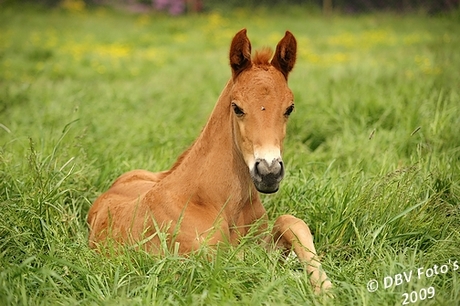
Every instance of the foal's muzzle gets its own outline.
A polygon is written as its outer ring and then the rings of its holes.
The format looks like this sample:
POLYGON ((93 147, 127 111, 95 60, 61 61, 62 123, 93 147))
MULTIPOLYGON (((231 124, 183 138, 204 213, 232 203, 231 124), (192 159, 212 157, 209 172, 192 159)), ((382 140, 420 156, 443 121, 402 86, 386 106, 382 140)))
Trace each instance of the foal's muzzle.
POLYGON ((277 192, 279 188, 279 184, 284 176, 284 167, 283 162, 281 158, 276 158, 269 162, 267 160, 258 158, 255 162, 254 166, 251 171, 251 176, 256 188, 259 192, 266 193, 272 193, 277 192))

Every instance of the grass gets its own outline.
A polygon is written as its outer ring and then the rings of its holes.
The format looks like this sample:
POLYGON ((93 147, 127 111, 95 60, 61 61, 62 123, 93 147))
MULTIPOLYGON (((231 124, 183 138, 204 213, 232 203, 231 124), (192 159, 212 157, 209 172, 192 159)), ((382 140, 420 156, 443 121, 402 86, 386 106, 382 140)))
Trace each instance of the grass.
POLYGON ((161 14, 131 15, 100 8, 74 12, 60 9, 46 10, 39 7, 3 6, 0 11, 0 216, 0 305, 34 304, 169 305, 291 304, 300 305, 403 305, 405 295, 434 287, 435 294, 422 305, 456 305, 460 299, 459 271, 460 251, 460 91, 459 14, 440 16, 378 14, 324 18, 297 8, 278 10, 238 10, 172 18, 161 14), (240 246, 219 250, 211 261, 197 253, 185 259, 172 253, 162 258, 131 250, 108 258, 88 249, 86 215, 93 200, 121 173, 138 167, 154 171, 167 169, 199 133, 230 73, 226 58, 232 34, 246 26, 254 47, 274 46, 287 28, 295 34, 299 43, 298 61, 289 81, 296 98, 296 110, 289 124, 284 156, 288 173, 278 194, 262 197, 271 219, 286 212, 302 218, 311 226, 325 268, 335 285, 333 301, 312 295, 307 277, 295 259, 284 261, 277 252, 266 253, 253 236, 247 237, 240 246), (370 293, 366 287, 375 278, 380 288, 370 293), (410 280, 401 280, 412 271, 410 280))

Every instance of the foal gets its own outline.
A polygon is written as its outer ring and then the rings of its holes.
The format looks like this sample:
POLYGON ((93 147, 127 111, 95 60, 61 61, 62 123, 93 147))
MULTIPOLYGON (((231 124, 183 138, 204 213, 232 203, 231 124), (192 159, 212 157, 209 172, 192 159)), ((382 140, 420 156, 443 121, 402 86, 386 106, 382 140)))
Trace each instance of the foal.
MULTIPOLYGON (((90 229, 89 243, 92 248, 110 238, 122 244, 138 245, 152 253, 161 253, 159 232, 166 233, 169 246, 178 245, 179 252, 184 254, 198 249, 201 244, 215 245, 224 240, 236 245, 254 223, 263 224, 259 230, 266 228, 267 215, 257 192, 275 193, 284 175, 284 166, 281 155, 287 120, 294 108, 293 95, 287 84, 287 78, 295 63, 297 44, 293 35, 288 31, 279 43, 273 56, 271 50, 265 49, 258 52, 251 59, 251 45, 244 28, 236 34, 232 41, 229 56, 232 75, 222 92, 208 121, 198 138, 179 158, 170 170, 156 173, 140 170, 135 170, 121 175, 108 190, 97 199, 89 211, 88 220, 90 229)), ((329 288, 331 284, 320 265, 309 228, 303 221, 290 215, 283 215, 276 220, 273 231, 273 237, 265 237, 267 243, 273 238, 278 246, 289 250, 293 249, 311 275, 310 280, 316 292, 329 288)))

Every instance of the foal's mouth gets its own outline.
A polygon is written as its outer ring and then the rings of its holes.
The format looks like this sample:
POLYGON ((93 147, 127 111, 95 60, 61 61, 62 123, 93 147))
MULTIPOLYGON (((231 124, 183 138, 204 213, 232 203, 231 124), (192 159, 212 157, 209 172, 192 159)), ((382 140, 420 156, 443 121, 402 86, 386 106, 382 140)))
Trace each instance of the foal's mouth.
POLYGON ((271 164, 264 159, 257 159, 253 167, 250 172, 253 181, 256 188, 259 192, 268 194, 277 192, 279 188, 279 184, 284 176, 284 166, 283 162, 280 157, 271 161, 271 164))
POLYGON ((257 190, 258 191, 262 193, 269 194, 276 193, 279 189, 279 183, 275 184, 266 184, 262 182, 259 183, 253 180, 255 186, 257 190))

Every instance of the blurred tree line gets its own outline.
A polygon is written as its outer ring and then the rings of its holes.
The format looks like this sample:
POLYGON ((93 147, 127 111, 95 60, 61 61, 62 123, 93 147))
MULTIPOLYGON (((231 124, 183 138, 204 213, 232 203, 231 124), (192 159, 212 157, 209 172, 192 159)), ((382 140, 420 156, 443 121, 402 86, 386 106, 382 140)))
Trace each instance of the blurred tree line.
MULTIPOLYGON (((423 11, 434 13, 456 9, 460 9, 460 0, 224 0, 182 0, 187 11, 196 11, 226 8, 246 7, 294 5, 304 5, 309 8, 321 10, 325 13, 338 12, 352 13, 381 11, 382 10, 400 12, 423 11)), ((109 5, 120 6, 131 6, 135 5, 148 7, 149 6, 155 7, 155 0, 0 0, 0 4, 5 3, 22 3, 26 2, 33 3, 39 3, 50 6, 57 6, 64 2, 71 3, 73 2, 82 4, 86 6, 109 5)))
MULTIPOLYGON (((321 9, 327 13, 334 11, 347 12, 369 12, 381 10, 400 11, 412 11, 423 10, 435 12, 436 11, 442 11, 460 8, 460 0, 226 0, 227 3, 233 6, 257 6, 261 5, 270 6, 295 4, 296 5, 307 5, 310 7, 316 7, 321 9)), ((202 0, 210 3, 208 5, 217 5, 224 1, 218 0, 202 0)))

